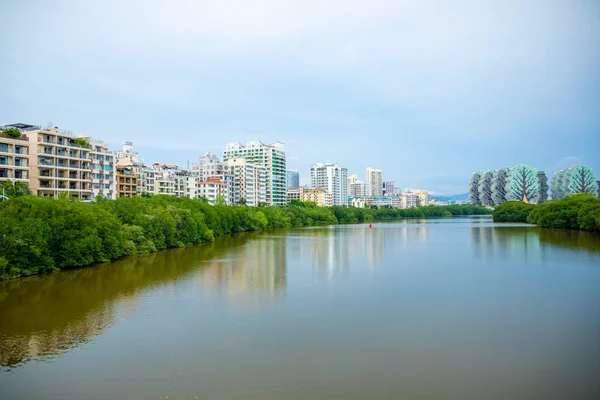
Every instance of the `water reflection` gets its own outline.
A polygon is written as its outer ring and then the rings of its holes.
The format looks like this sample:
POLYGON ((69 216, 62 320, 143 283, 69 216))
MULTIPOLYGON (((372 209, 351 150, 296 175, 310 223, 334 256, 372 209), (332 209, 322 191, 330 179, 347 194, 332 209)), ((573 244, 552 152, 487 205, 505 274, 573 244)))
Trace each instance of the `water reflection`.
POLYGON ((507 259, 513 254, 517 253, 522 254, 526 258, 532 257, 536 258, 545 257, 541 249, 538 233, 538 228, 526 226, 474 226, 470 228, 471 239, 474 244, 473 248, 474 256, 478 259, 494 258, 507 259))
POLYGON ((358 225, 323 227, 318 227, 294 231, 293 235, 287 236, 290 242, 296 242, 297 246, 289 245, 290 257, 308 259, 312 260, 312 267, 322 279, 331 280, 336 277, 346 275, 350 267, 354 264, 363 264, 372 269, 377 269, 384 261, 386 254, 401 246, 425 246, 428 239, 429 227, 425 224, 420 224, 416 222, 403 223, 375 224, 371 230, 365 225, 358 225))
POLYGON ((182 279, 188 274, 203 266, 203 260, 217 258, 234 251, 258 235, 254 234, 240 234, 223 238, 216 243, 181 249, 175 249, 141 256, 125 258, 112 263, 58 273, 0 282, 0 366, 14 366, 28 360, 59 353, 89 341, 93 337, 101 334, 112 324, 119 313, 126 317, 133 315, 140 292, 156 287, 172 288, 172 284, 182 279))
POLYGON ((573 230, 544 229, 533 226, 513 225, 492 225, 486 226, 471 226, 470 232, 474 255, 477 259, 494 258, 508 259, 514 253, 522 254, 525 259, 539 259, 544 260, 548 253, 547 251, 555 247, 559 247, 576 251, 586 250, 591 253, 600 253, 600 236, 596 233, 573 230))
POLYGON ((207 297, 213 296, 218 293, 225 293, 230 303, 240 307, 254 307, 280 298, 284 295, 287 283, 287 249, 285 237, 256 237, 244 246, 231 249, 218 258, 206 260, 200 273, 200 286, 207 297))

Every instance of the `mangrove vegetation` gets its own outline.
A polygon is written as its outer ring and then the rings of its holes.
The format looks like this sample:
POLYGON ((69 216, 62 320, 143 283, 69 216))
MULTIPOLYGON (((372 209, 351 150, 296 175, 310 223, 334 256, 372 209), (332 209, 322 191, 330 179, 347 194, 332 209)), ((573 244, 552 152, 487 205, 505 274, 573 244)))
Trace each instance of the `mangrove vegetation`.
POLYGON ((210 205, 203 200, 165 196, 144 196, 111 200, 99 198, 92 202, 84 202, 66 198, 55 199, 23 195, 0 203, 0 280, 111 261, 124 256, 155 252, 159 250, 215 241, 216 237, 235 232, 258 231, 270 228, 282 228, 345 223, 356 223, 403 218, 445 217, 459 215, 490 214, 489 210, 481 207, 468 205, 438 207, 434 206, 405 209, 382 208, 318 207, 313 204, 294 201, 285 207, 248 207, 241 205, 210 205))

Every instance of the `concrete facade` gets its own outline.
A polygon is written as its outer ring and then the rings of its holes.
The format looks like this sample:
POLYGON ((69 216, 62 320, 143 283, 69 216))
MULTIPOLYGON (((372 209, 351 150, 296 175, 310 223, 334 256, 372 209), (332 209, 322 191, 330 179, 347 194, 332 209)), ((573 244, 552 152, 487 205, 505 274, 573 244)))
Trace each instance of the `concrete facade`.
POLYGON ((322 188, 333 195, 333 205, 339 206, 342 205, 347 205, 348 193, 348 170, 334 163, 319 163, 311 165, 310 172, 311 189, 322 188))
POLYGON ((264 168, 266 175, 266 190, 265 203, 269 205, 277 205, 282 206, 286 204, 287 198, 286 155, 283 143, 277 142, 268 145, 258 141, 249 141, 244 145, 236 142, 227 144, 223 156, 223 161, 225 164, 230 160, 242 158, 247 160, 247 163, 255 166, 264 168))

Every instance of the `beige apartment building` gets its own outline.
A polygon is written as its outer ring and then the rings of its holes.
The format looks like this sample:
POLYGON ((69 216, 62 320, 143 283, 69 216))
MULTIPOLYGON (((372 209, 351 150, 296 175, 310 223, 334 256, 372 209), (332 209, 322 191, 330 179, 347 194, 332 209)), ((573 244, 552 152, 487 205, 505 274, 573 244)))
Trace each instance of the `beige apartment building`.
POLYGON ((313 189, 305 189, 301 194, 300 200, 304 202, 313 202, 318 206, 329 207, 333 206, 333 194, 320 187, 313 189))
POLYGON ((0 182, 4 182, 8 180, 15 182, 21 182, 29 184, 29 174, 30 166, 29 161, 30 157, 29 152, 29 140, 26 134, 18 138, 11 137, 4 133, 0 132, 0 182))
POLYGON ((92 199, 91 178, 90 145, 85 139, 76 137, 69 132, 60 130, 56 127, 43 127, 25 124, 14 124, 5 126, 5 128, 17 128, 23 135, 17 139, 2 138, 2 143, 9 146, 0 146, 8 151, 9 147, 13 152, 12 156, 5 157, 6 164, 11 163, 11 168, 3 168, 2 175, 6 175, 7 179, 17 179, 26 182, 28 177, 29 187, 34 195, 52 197, 56 198, 63 194, 85 200, 92 199), (24 145, 26 140, 28 144, 28 149, 24 145))
POLYGON ((287 191, 287 204, 294 200, 301 201, 301 196, 305 189, 305 187, 289 187, 287 191))

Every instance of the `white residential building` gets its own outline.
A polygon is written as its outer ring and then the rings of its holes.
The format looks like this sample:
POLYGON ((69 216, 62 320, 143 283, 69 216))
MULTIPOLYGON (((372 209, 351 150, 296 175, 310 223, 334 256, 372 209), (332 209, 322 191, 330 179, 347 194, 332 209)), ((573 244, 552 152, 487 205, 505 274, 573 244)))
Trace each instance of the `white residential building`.
POLYGON ((408 192, 410 193, 406 193, 399 196, 401 198, 402 202, 402 208, 406 208, 417 207, 418 205, 418 198, 417 194, 408 192))
POLYGON ((369 195, 376 196, 383 196, 383 183, 382 170, 378 169, 374 169, 369 167, 366 170, 366 182, 370 192, 369 195))
POLYGON ((351 175, 348 179, 348 197, 363 197, 368 195, 367 187, 366 183, 359 180, 357 175, 351 175))
POLYGON ((226 164, 229 160, 242 158, 246 159, 248 164, 263 168, 266 172, 266 190, 265 203, 269 205, 285 205, 287 200, 286 169, 286 157, 284 144, 280 142, 275 142, 269 145, 267 145, 259 141, 249 141, 244 145, 236 142, 227 144, 223 156, 223 162, 226 164))
POLYGON ((252 164, 244 158, 233 158, 227 160, 224 165, 227 174, 231 176, 231 185, 229 188, 230 192, 229 196, 232 203, 239 203, 243 198, 248 206, 257 206, 260 204, 267 204, 267 183, 268 179, 267 168, 265 167, 252 164))
POLYGON ((198 198, 205 198, 209 204, 214 205, 217 199, 221 196, 226 202, 227 194, 227 190, 226 183, 222 181, 219 177, 212 177, 205 181, 197 181, 197 188, 198 198))
POLYGON ((198 164, 192 164, 192 174, 197 177, 198 180, 203 181, 207 181, 209 178, 217 176, 222 176, 224 172, 224 165, 222 161, 215 154, 209 153, 205 153, 205 155, 200 158, 198 164))
POLYGON ((91 199, 100 195, 109 199, 117 199, 117 153, 109 151, 109 146, 105 142, 88 137, 84 138, 89 141, 90 145, 91 173, 91 199))
POLYGON ((424 190, 420 190, 416 192, 416 195, 418 199, 418 205, 421 206, 427 206, 428 204, 428 191, 424 190))
POLYGON ((342 205, 347 205, 348 197, 348 187, 347 168, 340 167, 338 164, 330 163, 318 163, 311 166, 310 174, 311 184, 311 188, 315 189, 315 188, 320 187, 333 195, 333 205, 339 206, 342 205))

